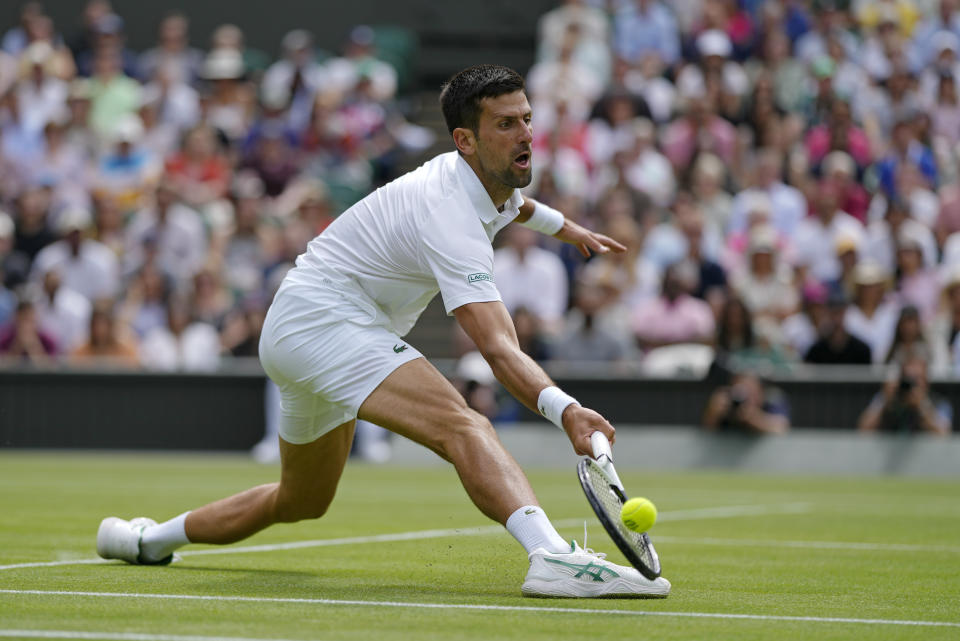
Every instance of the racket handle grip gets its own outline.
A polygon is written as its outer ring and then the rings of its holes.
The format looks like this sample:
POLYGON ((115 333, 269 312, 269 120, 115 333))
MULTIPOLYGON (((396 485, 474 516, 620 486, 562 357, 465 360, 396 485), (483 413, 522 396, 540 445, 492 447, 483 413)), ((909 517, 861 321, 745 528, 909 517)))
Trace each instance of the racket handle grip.
POLYGON ((606 436, 601 431, 596 431, 591 434, 590 439, 594 457, 599 462, 602 456, 606 456, 607 460, 613 462, 611 446, 606 436))

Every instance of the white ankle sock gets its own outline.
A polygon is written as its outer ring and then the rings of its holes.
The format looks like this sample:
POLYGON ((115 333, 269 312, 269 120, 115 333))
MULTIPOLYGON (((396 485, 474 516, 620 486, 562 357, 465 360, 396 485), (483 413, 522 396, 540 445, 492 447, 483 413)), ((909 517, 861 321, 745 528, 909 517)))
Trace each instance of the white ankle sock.
POLYGON ((552 553, 570 552, 570 544, 560 536, 550 522, 542 508, 535 506, 523 506, 516 510, 508 519, 505 526, 511 535, 524 547, 528 554, 541 547, 552 553))
POLYGON ((140 544, 140 553, 145 560, 152 562, 158 561, 170 555, 173 551, 190 542, 185 534, 185 520, 189 512, 184 513, 165 522, 146 528, 143 532, 140 544))

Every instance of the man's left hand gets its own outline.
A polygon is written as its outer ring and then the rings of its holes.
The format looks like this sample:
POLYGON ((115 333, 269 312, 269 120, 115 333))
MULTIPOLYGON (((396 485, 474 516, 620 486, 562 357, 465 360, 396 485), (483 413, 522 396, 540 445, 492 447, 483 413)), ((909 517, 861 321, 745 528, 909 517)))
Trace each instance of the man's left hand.
POLYGON ((626 252, 626 247, 608 236, 591 231, 567 219, 563 227, 554 237, 576 246, 583 256, 589 258, 592 252, 603 255, 611 251, 617 253, 626 252))

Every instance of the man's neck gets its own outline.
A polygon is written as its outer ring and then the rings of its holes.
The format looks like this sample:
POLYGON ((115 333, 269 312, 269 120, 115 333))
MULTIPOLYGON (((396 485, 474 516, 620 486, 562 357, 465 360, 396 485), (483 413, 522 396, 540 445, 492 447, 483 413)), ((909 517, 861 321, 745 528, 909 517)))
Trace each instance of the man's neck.
POLYGON ((480 168, 479 163, 475 157, 462 156, 478 178, 492 201, 494 206, 499 211, 501 212, 507 200, 512 196, 514 189, 500 182, 489 176, 480 168))

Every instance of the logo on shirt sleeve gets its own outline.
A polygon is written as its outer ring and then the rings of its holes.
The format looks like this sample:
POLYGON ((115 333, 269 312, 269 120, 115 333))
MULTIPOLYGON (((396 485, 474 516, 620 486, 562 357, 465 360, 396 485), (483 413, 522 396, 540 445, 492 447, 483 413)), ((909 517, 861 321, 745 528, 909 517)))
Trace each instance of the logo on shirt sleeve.
POLYGON ((493 278, 491 274, 482 272, 478 273, 469 274, 467 277, 468 282, 471 283, 482 281, 488 281, 493 282, 493 278))

